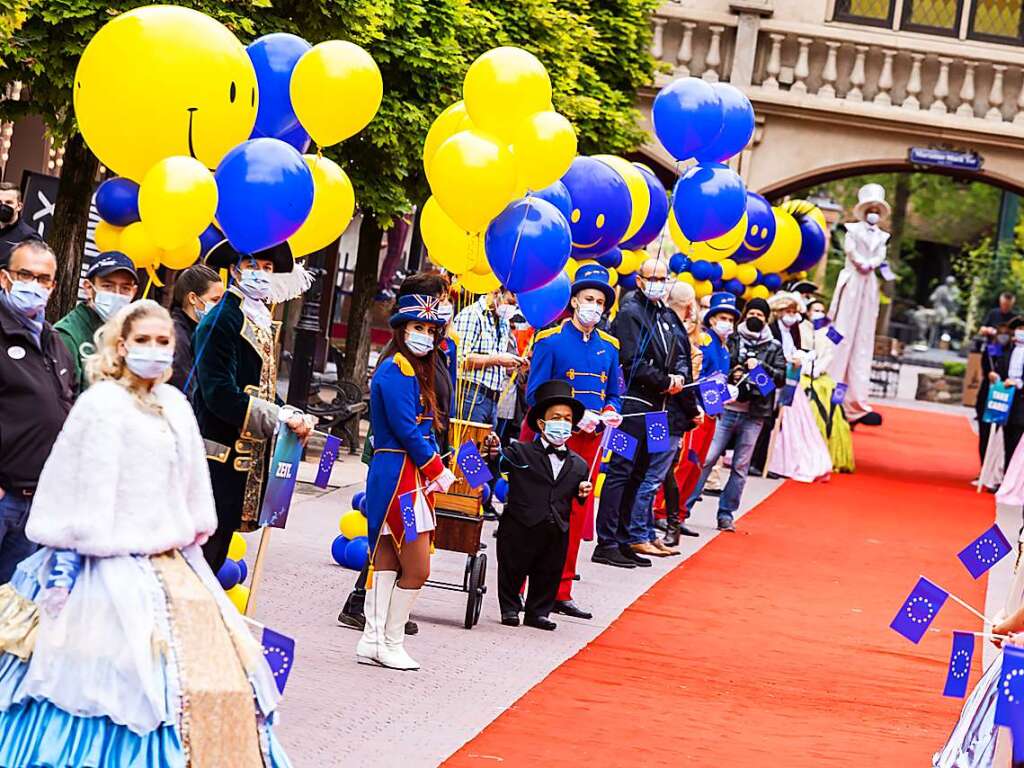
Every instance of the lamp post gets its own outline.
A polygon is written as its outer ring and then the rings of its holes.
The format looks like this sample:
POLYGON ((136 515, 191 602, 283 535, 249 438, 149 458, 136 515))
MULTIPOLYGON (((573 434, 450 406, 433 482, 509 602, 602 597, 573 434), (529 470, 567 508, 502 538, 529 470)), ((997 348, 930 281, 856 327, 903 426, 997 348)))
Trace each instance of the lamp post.
POLYGON ((289 385, 286 403, 302 410, 306 409, 311 386, 320 326, 320 308, 325 270, 318 267, 308 269, 313 278, 313 284, 304 295, 300 316, 296 326, 289 385))

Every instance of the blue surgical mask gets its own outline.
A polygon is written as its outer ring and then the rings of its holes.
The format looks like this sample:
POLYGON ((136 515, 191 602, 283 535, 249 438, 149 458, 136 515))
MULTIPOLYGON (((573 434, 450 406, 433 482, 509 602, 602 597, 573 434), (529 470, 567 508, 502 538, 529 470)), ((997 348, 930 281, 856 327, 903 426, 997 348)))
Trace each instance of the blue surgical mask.
POLYGON ((430 334, 409 330, 406 334, 405 340, 410 352, 417 357, 423 357, 433 350, 435 345, 434 337, 430 334))
POLYGON ((24 316, 34 318, 44 310, 50 296, 50 291, 42 286, 36 280, 25 282, 17 281, 13 283, 8 295, 13 307, 24 316))
POLYGON ((570 438, 572 431, 572 426, 568 421, 555 420, 544 422, 543 431, 544 436, 552 445, 561 446, 570 438))
POLYGON ((173 348, 169 347, 141 346, 128 347, 125 362, 129 370, 141 379, 152 380, 159 378, 171 365, 173 361, 173 348))
POLYGON ((261 270, 253 269, 242 269, 239 287, 242 292, 246 297, 259 301, 264 301, 269 297, 272 283, 272 278, 270 274, 261 270))
POLYGON ((642 292, 650 301, 655 302, 662 300, 665 296, 667 292, 667 284, 663 281, 645 281, 642 292))
POLYGON ((449 303, 442 303, 438 305, 437 312, 440 319, 446 323, 451 321, 454 314, 454 307, 449 303))
POLYGON ((98 315, 105 321, 108 319, 120 309, 131 302, 131 298, 117 293, 97 290, 92 301, 93 307, 98 315))
POLYGON ((209 314, 216 305, 212 302, 203 302, 202 304, 195 307, 195 312, 198 320, 201 320, 209 314))

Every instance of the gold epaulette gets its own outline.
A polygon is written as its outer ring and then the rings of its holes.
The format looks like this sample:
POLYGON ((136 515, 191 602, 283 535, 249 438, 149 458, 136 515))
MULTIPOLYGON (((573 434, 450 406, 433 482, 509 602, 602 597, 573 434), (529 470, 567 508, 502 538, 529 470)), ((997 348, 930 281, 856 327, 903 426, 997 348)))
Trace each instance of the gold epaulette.
POLYGON ((558 333, 562 330, 564 323, 569 321, 563 321, 562 323, 542 330, 538 332, 534 335, 533 342, 535 344, 542 340, 558 333))
POLYGON ((458 346, 461 346, 461 340, 459 336, 453 328, 450 325, 446 335, 450 339, 458 346))
POLYGON ((605 331, 598 329, 597 331, 600 337, 601 338, 610 343, 617 349, 620 347, 618 339, 611 334, 605 331))
POLYGON ((415 371, 410 362, 406 359, 402 353, 395 353, 392 359, 402 373, 407 376, 411 377, 415 375, 415 371))
POLYGON ((702 332, 700 336, 700 346, 706 346, 711 343, 712 340, 710 335, 704 332, 702 332))

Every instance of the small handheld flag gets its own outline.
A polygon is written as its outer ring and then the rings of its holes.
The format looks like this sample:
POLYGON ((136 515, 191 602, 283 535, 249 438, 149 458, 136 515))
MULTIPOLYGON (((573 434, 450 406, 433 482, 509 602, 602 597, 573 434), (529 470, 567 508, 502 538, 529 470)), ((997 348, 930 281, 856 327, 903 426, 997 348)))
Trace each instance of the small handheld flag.
POLYGON ((415 507, 416 501, 415 492, 408 492, 399 496, 399 506, 404 529, 404 541, 407 542, 415 541, 418 536, 415 507))
POLYGON ((837 345, 841 343, 844 337, 834 326, 829 326, 825 336, 834 344, 837 345))
POLYGON ((831 397, 831 404, 841 405, 844 401, 848 388, 848 384, 839 382, 836 385, 831 397))
POLYGON ((961 551, 958 556, 973 578, 977 579, 1012 551, 1012 547, 998 525, 993 525, 961 551))
POLYGON ((314 485, 321 488, 327 488, 331 475, 333 465, 337 459, 340 448, 341 442, 339 437, 332 435, 328 435, 321 455, 315 480, 314 485))
POLYGON ((457 463, 469 484, 475 489, 493 479, 493 475, 487 466, 476 445, 473 441, 467 440, 459 449, 457 457, 457 463))
POLYGON ((264 656, 274 676, 279 692, 283 694, 288 677, 293 667, 295 640, 264 627, 261 642, 262 643, 264 656))
POLYGON ((779 407, 788 407, 792 406, 797 386, 791 383, 787 383, 780 392, 779 399, 779 407))
POLYGON ((649 453, 656 453, 669 450, 671 445, 667 415, 665 411, 654 412, 645 415, 645 427, 647 438, 647 448, 649 453))
POLYGON ((998 685, 998 695, 994 719, 995 725, 1011 726, 1024 721, 1024 648, 1004 644, 1002 664, 998 685))
POLYGON ((748 374, 751 381, 763 397, 766 397, 776 389, 776 385, 770 376, 761 364, 757 364, 748 374))
POLYGON ((723 387, 717 380, 711 379, 700 381, 699 386, 699 393, 706 413, 711 416, 715 416, 721 414, 724 410, 724 404, 723 387))
POLYGON ((633 460, 637 449, 638 441, 632 436, 618 428, 614 428, 610 430, 606 439, 607 449, 619 455, 628 460, 633 460))
POLYGON ((943 692, 943 696, 962 698, 966 695, 968 681, 975 648, 975 637, 972 633, 956 631, 953 634, 953 639, 946 682, 943 692))
POLYGON ((997 357, 1003 354, 1003 347, 1001 344, 992 342, 986 345, 986 353, 991 357, 997 357))
POLYGON ((919 642, 948 597, 948 592, 921 576, 914 588, 908 596, 890 625, 891 628, 915 644, 919 642))

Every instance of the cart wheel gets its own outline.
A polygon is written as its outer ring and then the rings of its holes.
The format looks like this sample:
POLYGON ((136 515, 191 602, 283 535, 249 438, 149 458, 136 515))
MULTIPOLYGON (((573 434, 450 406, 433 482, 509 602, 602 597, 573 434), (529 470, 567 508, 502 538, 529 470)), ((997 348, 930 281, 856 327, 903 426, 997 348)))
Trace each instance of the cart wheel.
POLYGON ((466 592, 470 592, 470 581, 472 572, 477 556, 475 555, 468 555, 466 559, 466 564, 462 586, 462 590, 466 592))
POLYGON ((468 630, 478 623, 481 613, 484 595, 486 591, 486 570, 487 558, 485 554, 479 554, 470 558, 470 569, 468 589, 467 607, 464 625, 468 630))

